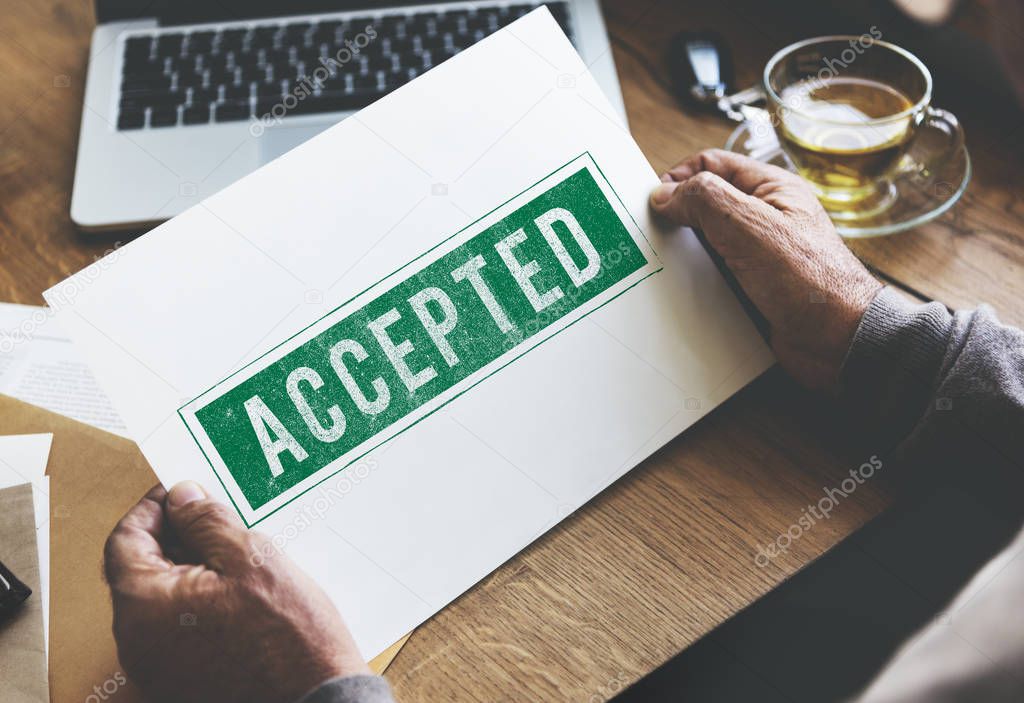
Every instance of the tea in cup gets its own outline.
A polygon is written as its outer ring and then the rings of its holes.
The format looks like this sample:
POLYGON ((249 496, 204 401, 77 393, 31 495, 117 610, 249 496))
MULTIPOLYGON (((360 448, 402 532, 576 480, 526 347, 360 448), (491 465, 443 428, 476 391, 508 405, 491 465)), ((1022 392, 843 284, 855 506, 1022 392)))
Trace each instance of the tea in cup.
POLYGON ((828 213, 838 221, 876 216, 894 204, 896 193, 893 181, 909 171, 919 172, 934 166, 939 159, 948 158, 963 145, 963 133, 956 118, 948 112, 930 107, 932 80, 929 70, 911 52, 867 34, 858 36, 831 36, 805 40, 781 50, 768 63, 764 72, 764 90, 772 122, 782 148, 802 176, 811 184, 828 213), (910 160, 906 152, 922 130, 938 133, 940 143, 929 149, 929 164, 910 160))

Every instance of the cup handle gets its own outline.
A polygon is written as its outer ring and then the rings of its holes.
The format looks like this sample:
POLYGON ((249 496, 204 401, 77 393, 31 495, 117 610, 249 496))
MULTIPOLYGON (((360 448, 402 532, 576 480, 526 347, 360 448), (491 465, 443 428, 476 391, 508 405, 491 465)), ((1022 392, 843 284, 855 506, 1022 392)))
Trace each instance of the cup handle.
POLYGON ((923 120, 913 138, 915 143, 925 139, 939 139, 942 143, 931 145, 928 150, 928 157, 920 161, 910 158, 899 168, 900 174, 915 173, 928 178, 937 170, 937 166, 950 158, 964 147, 964 132, 959 121, 953 113, 940 108, 928 107, 923 120))

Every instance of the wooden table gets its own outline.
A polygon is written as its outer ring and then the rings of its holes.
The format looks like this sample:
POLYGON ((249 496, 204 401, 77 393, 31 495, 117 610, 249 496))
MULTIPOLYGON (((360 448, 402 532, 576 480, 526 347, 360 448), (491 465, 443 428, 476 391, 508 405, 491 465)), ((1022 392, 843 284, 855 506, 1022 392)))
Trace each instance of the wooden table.
MULTIPOLYGON (((804 534, 787 553, 762 569, 754 564, 758 546, 769 543, 798 519, 803 509, 875 451, 847 435, 820 403, 772 370, 419 628, 387 673, 400 700, 602 700, 634 681, 804 566, 886 507, 891 497, 880 481, 866 483, 824 522, 804 534)), ((40 292, 99 257, 122 237, 85 237, 74 231, 68 212, 92 13, 87 0, 4 0, 0 42, 0 300, 41 305, 40 292)), ((1024 325, 1024 205, 1020 203, 1023 130, 1013 124, 1013 112, 979 107, 969 95, 948 94, 965 125, 976 176, 961 204, 936 222, 899 236, 851 243, 856 253, 883 279, 919 297, 938 299, 956 308, 987 300, 1010 322, 1024 325)), ((715 117, 683 114, 668 89, 662 57, 670 37, 679 30, 714 27, 735 47, 740 84, 753 84, 768 55, 790 41, 819 32, 790 17, 781 21, 776 3, 616 0, 605 7, 633 133, 656 169, 663 169, 690 152, 723 143, 732 126, 715 117)), ((858 34, 871 24, 849 27, 858 34)), ((900 44, 898 32, 884 37, 900 44)))

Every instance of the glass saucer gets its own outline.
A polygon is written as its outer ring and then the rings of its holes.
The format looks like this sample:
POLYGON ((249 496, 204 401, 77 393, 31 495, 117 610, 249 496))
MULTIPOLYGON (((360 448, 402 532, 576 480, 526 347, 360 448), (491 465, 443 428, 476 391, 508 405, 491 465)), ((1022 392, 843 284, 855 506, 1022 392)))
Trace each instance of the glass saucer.
MULTIPOLYGON (((962 147, 934 170, 921 168, 908 171, 894 179, 895 200, 891 207, 876 215, 854 220, 834 220, 838 233, 846 238, 866 238, 893 234, 910 229, 935 219, 951 208, 960 198, 966 189, 971 178, 971 161, 966 148, 962 147)), ((796 172, 795 167, 780 147, 774 131, 765 114, 764 118, 749 119, 734 130, 725 144, 725 149, 752 157, 796 172)), ((927 163, 928 140, 917 140, 904 158, 910 162, 927 163)))

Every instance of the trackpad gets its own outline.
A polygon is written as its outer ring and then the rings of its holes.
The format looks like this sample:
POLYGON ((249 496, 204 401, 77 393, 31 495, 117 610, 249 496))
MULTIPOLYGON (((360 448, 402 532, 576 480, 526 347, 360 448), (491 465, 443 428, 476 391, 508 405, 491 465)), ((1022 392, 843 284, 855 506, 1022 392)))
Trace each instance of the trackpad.
POLYGON ((334 122, 321 123, 294 127, 278 126, 268 127, 258 138, 260 146, 260 165, 268 163, 332 126, 334 122))

